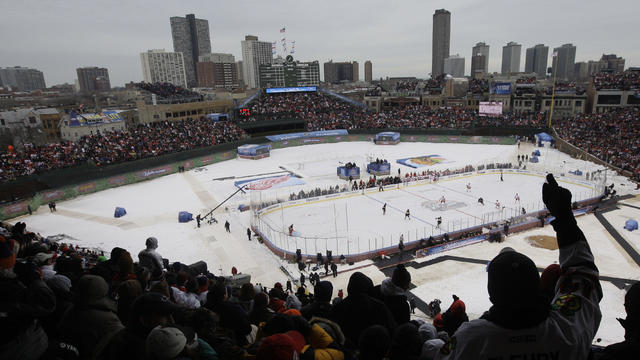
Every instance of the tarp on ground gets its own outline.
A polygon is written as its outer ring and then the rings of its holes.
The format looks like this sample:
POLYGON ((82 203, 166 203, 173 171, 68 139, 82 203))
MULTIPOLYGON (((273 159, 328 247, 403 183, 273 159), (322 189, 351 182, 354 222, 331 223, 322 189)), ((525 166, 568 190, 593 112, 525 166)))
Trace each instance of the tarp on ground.
POLYGON ((114 216, 115 218, 119 218, 127 214, 126 209, 122 207, 116 207, 115 209, 114 216))
POLYGON ((626 220, 624 228, 629 231, 638 230, 638 224, 637 220, 631 219, 627 219, 629 220, 626 220))
POLYGON ((185 223, 193 220, 193 215, 190 213, 186 211, 180 211, 179 214, 178 219, 180 223, 185 223))
POLYGON ((538 142, 542 141, 543 142, 548 142, 555 143, 555 139, 550 135, 548 133, 542 132, 535 135, 538 140, 538 142))

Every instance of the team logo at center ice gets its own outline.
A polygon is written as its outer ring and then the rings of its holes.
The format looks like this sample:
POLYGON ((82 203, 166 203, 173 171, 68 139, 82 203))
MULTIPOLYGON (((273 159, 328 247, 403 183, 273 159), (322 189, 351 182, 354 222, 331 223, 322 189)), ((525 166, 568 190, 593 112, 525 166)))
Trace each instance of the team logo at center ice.
POLYGON ((436 154, 431 154, 433 155, 428 155, 416 157, 399 159, 398 158, 397 163, 415 168, 427 166, 431 166, 437 164, 444 163, 446 159, 436 154))

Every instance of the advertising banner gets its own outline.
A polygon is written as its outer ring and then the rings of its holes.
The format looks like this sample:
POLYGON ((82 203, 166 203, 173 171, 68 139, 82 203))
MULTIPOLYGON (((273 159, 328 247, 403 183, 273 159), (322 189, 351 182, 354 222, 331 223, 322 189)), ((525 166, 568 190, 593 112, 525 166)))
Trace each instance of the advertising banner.
POLYGON ((233 182, 236 187, 240 187, 248 184, 247 190, 263 190, 272 189, 296 185, 304 185, 305 183, 302 179, 290 174, 286 174, 288 175, 275 176, 256 179, 245 180, 233 182))
POLYGON ((318 131, 308 132, 294 133, 275 135, 266 136, 266 138, 273 142, 280 141, 296 139, 301 138, 307 138, 329 136, 337 136, 348 135, 348 131, 343 129, 338 130, 318 131))
POLYGON ((479 114, 482 115, 495 115, 497 116, 502 114, 502 110, 503 104, 500 102, 480 102, 479 105, 479 114))
POLYGON ((432 154, 434 155, 430 155, 415 157, 399 159, 398 158, 397 163, 414 168, 424 167, 448 162, 444 158, 436 154, 432 154))
POLYGON ((315 86, 310 86, 308 87, 297 87, 275 88, 267 88, 266 91, 267 94, 275 93, 279 93, 300 92, 312 92, 317 91, 317 87, 315 86))
POLYGON ((497 83, 492 83, 490 87, 490 94, 503 95, 510 95, 511 91, 511 83, 507 82, 495 82, 497 83))
POLYGON ((139 179, 143 179, 151 177, 170 173, 172 169, 171 165, 166 165, 166 166, 150 169, 144 170, 136 173, 136 177, 139 179))

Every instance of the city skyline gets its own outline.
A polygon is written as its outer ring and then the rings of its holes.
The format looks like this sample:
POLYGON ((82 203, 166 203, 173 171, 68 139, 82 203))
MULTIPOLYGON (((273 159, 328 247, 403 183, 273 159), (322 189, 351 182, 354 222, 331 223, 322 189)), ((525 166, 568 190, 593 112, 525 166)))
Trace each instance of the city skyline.
POLYGON ((123 86, 125 82, 142 80, 139 54, 149 49, 173 49, 169 17, 193 13, 197 18, 209 20, 212 52, 231 53, 238 59, 242 58, 240 42, 248 34, 256 35, 262 40, 272 42, 282 40, 280 29, 285 26, 287 41, 296 40, 294 59, 302 61, 357 61, 362 65, 366 59, 374 63, 373 78, 401 76, 428 77, 431 68, 432 16, 435 10, 443 8, 451 12, 451 41, 450 52, 466 58, 466 69, 470 69, 471 47, 482 40, 492 47, 488 67, 490 73, 501 71, 502 47, 512 40, 523 46, 520 69, 524 69, 524 49, 542 43, 552 49, 569 42, 577 46, 576 63, 599 59, 604 54, 616 54, 626 59, 625 67, 640 66, 640 50, 627 40, 635 26, 634 9, 639 7, 635 2, 627 0, 615 1, 617 6, 605 7, 580 1, 524 3, 514 6, 508 1, 480 2, 466 0, 451 4, 445 1, 406 1, 400 6, 383 2, 348 2, 334 2, 311 11, 308 4, 243 1, 224 3, 197 2, 186 7, 180 4, 145 1, 116 4, 93 4, 77 1, 32 1, 2 4, 5 20, 0 25, 0 67, 24 66, 43 71, 48 85, 75 82, 75 68, 91 66, 108 67, 112 86, 123 86), (354 16, 347 22, 335 16, 337 10, 354 16), (552 3, 554 13, 543 12, 552 3), (93 17, 81 15, 91 12, 101 14, 93 17), (574 16, 576 8, 580 8, 580 16, 574 16), (303 16, 313 11, 314 17, 303 16), (363 8, 375 9, 366 13, 363 8), (64 17, 73 21, 60 21, 64 17), (524 19, 530 26, 523 26, 524 19))

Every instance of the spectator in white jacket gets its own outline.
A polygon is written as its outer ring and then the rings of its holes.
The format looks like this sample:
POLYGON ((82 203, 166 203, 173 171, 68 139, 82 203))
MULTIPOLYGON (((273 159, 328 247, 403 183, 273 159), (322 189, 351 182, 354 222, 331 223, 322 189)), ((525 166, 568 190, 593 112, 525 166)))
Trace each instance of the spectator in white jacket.
POLYGON ((146 249, 142 250, 138 255, 139 261, 139 265, 147 268, 152 275, 152 278, 155 279, 159 278, 164 267, 162 257, 156 250, 158 247, 158 242, 157 238, 153 237, 149 237, 146 241, 146 249))
POLYGON ((536 264, 526 256, 508 248, 503 249, 488 265, 488 292, 493 306, 479 319, 462 324, 450 341, 441 348, 441 356, 450 352, 449 359, 513 359, 517 358, 556 359, 587 359, 593 339, 599 326, 601 315, 599 305, 602 295, 597 269, 590 248, 571 211, 571 193, 558 185, 552 175, 547 175, 547 182, 543 186, 543 200, 551 213, 556 219, 551 223, 557 234, 559 249, 559 261, 562 271, 555 290, 555 296, 551 303, 540 291, 540 278, 536 264))

